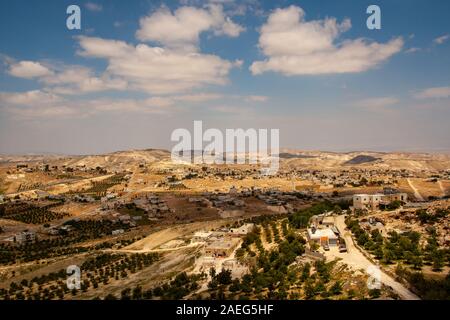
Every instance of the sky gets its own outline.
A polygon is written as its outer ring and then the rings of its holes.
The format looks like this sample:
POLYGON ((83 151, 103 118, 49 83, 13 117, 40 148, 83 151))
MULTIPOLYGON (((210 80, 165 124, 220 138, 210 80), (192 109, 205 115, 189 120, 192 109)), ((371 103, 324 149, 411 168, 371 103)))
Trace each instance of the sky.
POLYGON ((210 0, 151 1, 147 0, 73 1, 51 0, 43 1, 1 0, 0 5, 0 154, 47 153, 72 154, 96 154, 130 149, 161 148, 169 149, 176 144, 169 139, 174 129, 185 128, 192 131, 194 120, 202 120, 204 128, 280 129, 280 147, 306 150, 351 151, 371 150, 376 151, 450 152, 450 1, 441 0, 338 1, 330 0, 281 1, 235 0, 210 0), (66 25, 68 5, 77 4, 81 10, 81 30, 69 30, 66 25), (374 3, 381 8, 381 29, 368 30, 366 8, 374 3))

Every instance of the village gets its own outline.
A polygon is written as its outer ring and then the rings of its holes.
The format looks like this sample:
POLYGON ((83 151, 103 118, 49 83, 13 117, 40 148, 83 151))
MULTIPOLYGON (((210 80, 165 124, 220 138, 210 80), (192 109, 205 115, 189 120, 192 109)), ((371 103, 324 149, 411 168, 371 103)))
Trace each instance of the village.
MULTIPOLYGON (((298 156, 290 156, 282 161, 279 172, 272 176, 262 176, 257 165, 174 165, 163 151, 140 152, 129 161, 126 154, 118 153, 119 161, 88 158, 60 158, 46 162, 3 163, 0 167, 0 176, 3 192, 0 198, 0 245, 11 253, 0 258, 7 267, 0 277, 5 284, 13 282, 22 263, 26 261, 42 266, 59 260, 78 259, 88 251, 88 256, 106 255, 111 256, 160 254, 162 261, 154 266, 160 268, 154 280, 141 281, 153 290, 165 282, 170 271, 184 272, 198 284, 186 297, 204 297, 214 292, 216 277, 229 276, 237 281, 246 281, 255 266, 265 253, 279 250, 279 246, 291 246, 297 256, 290 268, 305 268, 326 263, 336 272, 336 281, 349 290, 361 291, 365 295, 399 298, 417 298, 392 276, 396 271, 397 261, 379 253, 379 245, 390 245, 394 233, 400 236, 416 232, 420 235, 419 247, 424 251, 434 238, 435 244, 429 255, 424 254, 419 267, 410 267, 411 271, 423 270, 427 276, 440 277, 448 272, 445 257, 449 249, 448 213, 449 170, 436 169, 430 170, 394 169, 368 164, 346 164, 331 168, 300 168, 291 161, 298 161, 298 156), (360 274, 351 282, 341 280, 343 270, 359 270, 372 266, 382 266, 387 279, 379 293, 365 291, 361 287, 367 274, 360 274), (33 252, 23 248, 37 248, 33 252), (310 209, 319 206, 321 210, 310 209)), ((92 297, 112 288, 108 283, 104 289, 94 288, 77 293, 81 297, 92 297)), ((309 295, 305 288, 298 290, 291 287, 289 295, 309 295)), ((123 272, 111 284, 129 281, 123 272)), ((121 297, 118 284, 115 297, 121 297)), ((263 288, 261 294, 270 293, 263 288)))

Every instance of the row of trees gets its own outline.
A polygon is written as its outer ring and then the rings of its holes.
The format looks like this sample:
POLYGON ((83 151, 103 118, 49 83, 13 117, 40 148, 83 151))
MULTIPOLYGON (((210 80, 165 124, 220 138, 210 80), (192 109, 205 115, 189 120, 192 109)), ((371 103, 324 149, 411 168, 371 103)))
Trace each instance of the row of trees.
POLYGON ((325 212, 337 209, 344 209, 337 205, 337 206, 328 201, 324 201, 316 204, 310 207, 296 212, 289 216, 289 222, 292 227, 297 229, 306 228, 312 216, 321 214, 325 212))
MULTIPOLYGON (((128 230, 129 226, 121 222, 115 222, 108 220, 69 220, 64 225, 71 227, 69 231, 60 230, 61 235, 55 238, 37 240, 35 243, 15 244, 0 244, 0 264, 13 264, 19 262, 26 262, 79 253, 86 252, 94 248, 86 246, 73 246, 76 244, 86 241, 100 238, 111 233, 114 230, 121 229, 128 230)), ((113 245, 106 242, 98 247, 103 248, 111 247, 113 245)))
POLYGON ((413 287, 421 298, 427 300, 450 300, 450 273, 443 279, 426 279, 422 272, 412 272, 401 266, 396 267, 396 274, 400 277, 406 279, 413 287))
POLYGON ((445 264, 450 264, 450 249, 440 249, 438 245, 435 232, 430 232, 426 241, 426 246, 421 246, 420 241, 421 237, 420 233, 412 231, 399 234, 394 231, 390 232, 388 238, 383 238, 377 230, 373 230, 370 234, 361 228, 357 220, 347 219, 346 223, 348 227, 354 235, 359 245, 369 252, 378 260, 385 264, 390 264, 397 263, 396 272, 398 276, 408 281, 422 298, 427 299, 448 299, 450 290, 450 274, 443 280, 439 280, 425 279, 421 270, 423 265, 428 265, 432 267, 433 271, 442 271, 445 264), (408 270, 405 265, 410 266, 414 271, 408 270))
POLYGON ((100 197, 105 195, 107 190, 112 187, 124 181, 125 174, 117 174, 101 181, 94 181, 89 189, 85 190, 81 192, 68 192, 71 193, 80 193, 92 196, 96 198, 100 198, 100 197))
POLYGON ((373 230, 370 234, 361 228, 357 220, 347 219, 346 221, 347 227, 351 230, 355 237, 358 244, 371 253, 377 259, 386 264, 391 264, 395 262, 403 262, 419 271, 424 264, 431 265, 434 271, 441 271, 446 262, 449 263, 450 253, 449 249, 440 249, 437 243, 436 234, 430 234, 426 241, 427 245, 423 248, 420 244, 421 235, 417 232, 412 231, 399 234, 394 231, 390 232, 388 238, 383 238, 378 230, 373 230))
POLYGON ((250 273, 246 275, 240 280, 231 278, 231 273, 227 270, 223 270, 218 274, 211 274, 212 279, 209 284, 210 294, 212 298, 223 299, 235 296, 239 296, 243 297, 253 295, 259 298, 282 299, 288 296, 287 291, 291 284, 286 278, 286 274, 290 274, 291 281, 295 276, 296 272, 292 272, 290 267, 299 255, 303 254, 305 250, 303 245, 307 242, 301 237, 288 230, 287 224, 287 220, 281 220, 282 231, 284 240, 282 239, 278 227, 280 217, 273 217, 270 219, 266 219, 262 222, 263 228, 257 227, 245 237, 242 246, 236 254, 243 259, 247 259, 246 262, 253 266, 250 273), (262 229, 265 235, 270 232, 278 245, 273 249, 269 251, 265 250, 261 243, 262 229), (251 248, 253 244, 258 251, 253 252, 251 248))
POLYGON ((416 215, 418 220, 423 224, 431 224, 438 223, 450 213, 450 209, 439 208, 433 213, 429 213, 424 209, 420 209, 416 211, 416 215))
MULTIPOLYGON (((133 289, 127 288, 121 292, 121 300, 137 300, 157 298, 168 300, 178 300, 185 297, 199 288, 198 282, 206 277, 205 273, 200 274, 188 275, 185 271, 176 276, 173 280, 160 286, 150 289, 144 291, 141 286, 138 286, 133 289)), ((107 299, 116 299, 114 295, 109 295, 104 298, 107 299)))
POLYGON ((66 217, 68 214, 64 212, 54 212, 50 210, 54 208, 60 206, 65 202, 62 201, 58 201, 42 206, 36 206, 32 204, 28 203, 12 204, 6 204, 0 205, 0 218, 15 220, 29 224, 41 224, 66 217))
MULTIPOLYGON (((121 254, 112 254, 106 253, 87 260, 80 266, 81 274, 81 292, 86 292, 91 288, 97 289, 101 285, 106 285, 112 280, 117 280, 128 277, 128 273, 134 273, 147 267, 156 262, 160 257, 156 254, 135 254, 131 255, 121 254)), ((77 295, 79 291, 75 289, 69 290, 66 283, 67 275, 66 270, 62 269, 60 271, 47 274, 28 280, 24 279, 19 283, 11 282, 9 289, 0 289, 0 298, 4 299, 35 300, 62 299, 69 293, 73 296, 77 295)))

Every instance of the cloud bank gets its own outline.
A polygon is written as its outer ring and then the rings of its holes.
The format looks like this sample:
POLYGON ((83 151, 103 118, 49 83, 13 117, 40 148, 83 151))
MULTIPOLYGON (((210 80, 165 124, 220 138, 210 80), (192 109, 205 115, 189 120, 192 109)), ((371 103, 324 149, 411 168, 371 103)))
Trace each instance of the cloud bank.
POLYGON ((375 67, 400 51, 403 45, 403 40, 399 37, 385 43, 370 42, 362 38, 350 40, 337 41, 340 35, 351 28, 351 23, 348 18, 339 24, 335 18, 327 18, 323 20, 306 21, 304 9, 296 6, 292 6, 282 9, 276 9, 269 17, 267 21, 261 28, 259 40, 259 47, 267 59, 255 62, 249 67, 254 76, 270 71, 277 72, 287 76, 302 75, 311 75, 345 73, 354 73, 366 71, 375 67))

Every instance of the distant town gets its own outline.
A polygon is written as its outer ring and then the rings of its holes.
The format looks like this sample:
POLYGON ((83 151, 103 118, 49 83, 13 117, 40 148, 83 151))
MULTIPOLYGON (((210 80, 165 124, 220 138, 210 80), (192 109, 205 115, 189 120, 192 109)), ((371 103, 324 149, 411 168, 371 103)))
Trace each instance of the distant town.
POLYGON ((172 163, 168 152, 161 150, 136 150, 96 156, 65 157, 61 156, 41 157, 37 156, 1 158, 0 173, 2 195, 0 199, 0 280, 0 298, 5 299, 306 299, 444 299, 449 297, 445 285, 449 278, 450 236, 448 231, 450 206, 449 196, 450 184, 450 159, 423 154, 337 154, 322 152, 291 152, 281 154, 281 168, 275 176, 262 176, 256 165, 213 165, 172 163), (80 288, 68 288, 66 267, 76 264, 81 270, 80 288), (380 271, 375 286, 368 286, 373 268, 380 271))

